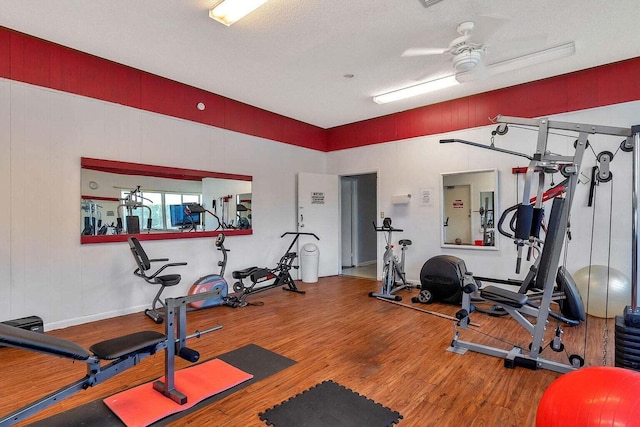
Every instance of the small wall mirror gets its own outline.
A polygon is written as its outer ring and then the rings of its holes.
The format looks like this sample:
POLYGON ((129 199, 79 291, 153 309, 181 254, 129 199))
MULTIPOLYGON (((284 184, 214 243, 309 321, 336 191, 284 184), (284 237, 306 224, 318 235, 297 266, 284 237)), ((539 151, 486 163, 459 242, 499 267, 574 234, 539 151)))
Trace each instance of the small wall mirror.
POLYGON ((194 237, 207 237, 224 230, 226 235, 241 234, 250 234, 252 229, 252 180, 250 176, 103 160, 99 159, 81 158, 81 218, 80 231, 82 244, 126 240, 127 235, 134 234, 142 240, 149 240, 194 237))
POLYGON ((490 250, 497 250, 497 243, 495 225, 496 217, 498 186, 498 171, 494 169, 446 173, 441 174, 442 238, 442 247, 455 248, 490 250))

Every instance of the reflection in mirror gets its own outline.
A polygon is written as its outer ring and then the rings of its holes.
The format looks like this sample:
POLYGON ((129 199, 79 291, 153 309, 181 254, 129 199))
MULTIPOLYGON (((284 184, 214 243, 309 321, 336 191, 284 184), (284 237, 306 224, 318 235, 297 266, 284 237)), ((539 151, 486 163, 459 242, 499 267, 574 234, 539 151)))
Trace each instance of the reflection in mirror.
POLYGON ((479 249, 497 249, 494 224, 495 220, 495 210, 497 206, 497 169, 459 172, 442 174, 442 200, 441 198, 443 223, 442 234, 442 247, 459 247, 479 249))
POLYGON ((148 239, 194 237, 180 233, 196 233, 201 238, 203 233, 224 230, 226 234, 235 234, 248 234, 252 227, 251 192, 251 177, 213 172, 165 167, 86 158, 82 158, 81 183, 81 222, 80 227, 83 243, 92 243, 96 241, 117 241, 126 240, 126 234, 140 234, 148 239), (121 239, 108 236, 123 236, 121 239))

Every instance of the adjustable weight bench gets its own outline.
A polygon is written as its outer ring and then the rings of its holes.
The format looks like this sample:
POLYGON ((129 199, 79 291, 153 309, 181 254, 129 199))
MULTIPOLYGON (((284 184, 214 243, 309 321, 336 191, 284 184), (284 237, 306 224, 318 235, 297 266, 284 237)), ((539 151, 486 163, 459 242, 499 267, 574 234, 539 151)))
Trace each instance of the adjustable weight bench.
POLYGON ((80 361, 87 364, 87 373, 85 377, 58 390, 12 413, 0 418, 0 427, 10 426, 40 411, 77 392, 98 384, 137 364, 146 357, 167 348, 167 338, 164 334, 153 331, 143 331, 99 342, 91 346, 88 350, 70 341, 55 337, 6 325, 0 323, 0 344, 6 346, 70 359, 74 361, 80 361), (111 361, 107 364, 101 367, 101 361, 111 361))

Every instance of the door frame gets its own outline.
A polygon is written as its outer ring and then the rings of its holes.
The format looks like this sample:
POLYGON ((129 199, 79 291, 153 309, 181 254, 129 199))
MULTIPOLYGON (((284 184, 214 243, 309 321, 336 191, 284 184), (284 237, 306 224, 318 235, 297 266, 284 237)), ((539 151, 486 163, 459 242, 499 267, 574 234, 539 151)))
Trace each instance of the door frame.
MULTIPOLYGON (((342 229, 342 225, 343 211, 345 208, 342 203, 342 183, 344 179, 365 175, 375 175, 375 192, 376 198, 375 202, 376 218, 378 217, 378 212, 380 212, 380 198, 379 194, 380 190, 380 186, 378 185, 380 174, 380 170, 368 170, 363 171, 338 174, 340 186, 339 184, 340 216, 341 220, 340 229, 340 245, 339 249, 341 264, 341 272, 342 270, 342 252, 343 248, 342 229)), ((357 229, 353 229, 351 234, 352 244, 359 241, 360 237, 357 229)), ((380 250, 377 244, 375 261, 376 265, 376 276, 379 276, 378 269, 380 254, 380 250)), ((356 247, 353 260, 356 266, 360 261, 357 247, 356 247)), ((357 219, 356 212, 352 211, 351 219, 357 219)), ((357 200, 357 191, 351 201, 357 200)), ((377 236, 375 241, 379 244, 377 236)), ((357 183, 353 186, 357 188, 357 183)))

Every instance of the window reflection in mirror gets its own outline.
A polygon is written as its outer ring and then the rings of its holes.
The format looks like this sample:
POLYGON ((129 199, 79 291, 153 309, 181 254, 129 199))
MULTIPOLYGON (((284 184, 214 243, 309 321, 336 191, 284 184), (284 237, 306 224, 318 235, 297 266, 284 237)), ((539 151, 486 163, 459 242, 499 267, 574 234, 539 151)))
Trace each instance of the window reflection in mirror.
POLYGON ((442 211, 442 247, 477 249, 497 249, 495 222, 495 212, 497 205, 497 169, 483 170, 446 173, 441 174, 442 186, 441 197, 442 211))
POLYGON ((92 243, 102 241, 124 241, 127 234, 139 234, 144 239, 196 237, 222 230, 227 234, 249 234, 252 226, 251 195, 251 177, 231 174, 83 158, 81 174, 81 220, 80 229, 83 243, 92 243), (197 233, 201 235, 182 235, 178 233, 197 233))

